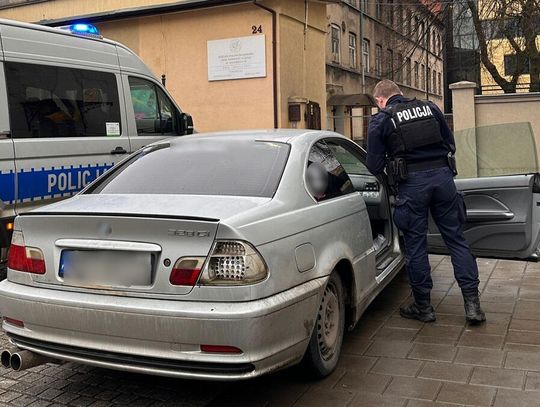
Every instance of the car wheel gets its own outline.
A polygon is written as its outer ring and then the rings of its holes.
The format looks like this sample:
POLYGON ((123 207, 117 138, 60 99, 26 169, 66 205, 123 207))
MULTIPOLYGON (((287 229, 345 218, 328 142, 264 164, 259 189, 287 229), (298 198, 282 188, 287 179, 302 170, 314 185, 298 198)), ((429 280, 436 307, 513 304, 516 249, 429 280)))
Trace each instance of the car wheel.
POLYGON ((317 315, 316 321, 308 347, 304 359, 304 363, 315 378, 323 378, 333 372, 337 365, 339 359, 344 333, 345 313, 342 282, 338 274, 334 272, 327 283, 317 315))

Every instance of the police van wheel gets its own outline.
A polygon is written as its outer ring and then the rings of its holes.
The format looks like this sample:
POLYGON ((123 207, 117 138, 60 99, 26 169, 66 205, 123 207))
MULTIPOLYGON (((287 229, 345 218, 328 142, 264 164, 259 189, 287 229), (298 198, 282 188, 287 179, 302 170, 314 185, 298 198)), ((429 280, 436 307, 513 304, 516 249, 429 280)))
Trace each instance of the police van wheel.
POLYGON ((313 377, 318 378, 322 378, 327 376, 333 372, 337 365, 341 351, 344 333, 345 319, 345 308, 343 292, 343 285, 338 273, 334 272, 330 277, 325 289, 318 311, 315 324, 309 344, 304 357, 304 363, 313 377))

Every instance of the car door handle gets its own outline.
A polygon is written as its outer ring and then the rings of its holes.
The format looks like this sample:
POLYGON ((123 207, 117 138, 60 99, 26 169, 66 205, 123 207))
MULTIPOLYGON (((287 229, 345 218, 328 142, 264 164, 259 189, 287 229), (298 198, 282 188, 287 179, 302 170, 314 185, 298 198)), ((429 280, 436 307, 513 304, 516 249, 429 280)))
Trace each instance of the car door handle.
POLYGON ((117 146, 117 147, 109 153, 112 155, 118 155, 127 154, 127 150, 126 150, 122 147, 121 146, 117 146))
POLYGON ((509 220, 514 218, 514 213, 510 211, 492 210, 474 210, 468 209, 466 213, 466 217, 467 221, 476 222, 492 221, 503 220, 509 220))

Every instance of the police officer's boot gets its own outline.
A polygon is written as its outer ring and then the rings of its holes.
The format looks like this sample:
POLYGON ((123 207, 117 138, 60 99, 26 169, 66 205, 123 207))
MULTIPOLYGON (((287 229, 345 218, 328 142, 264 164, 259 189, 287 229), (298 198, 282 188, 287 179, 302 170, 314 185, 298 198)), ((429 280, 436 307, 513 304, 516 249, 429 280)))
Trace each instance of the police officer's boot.
POLYGON ((431 304, 429 293, 428 295, 413 295, 414 301, 410 305, 400 308, 400 315, 404 318, 413 319, 418 320, 424 322, 434 322, 436 319, 434 309, 431 304))
POLYGON ((477 290, 466 290, 462 291, 464 300, 464 304, 466 319, 470 324, 475 325, 480 324, 486 321, 485 313, 482 310, 480 305, 479 294, 477 290))

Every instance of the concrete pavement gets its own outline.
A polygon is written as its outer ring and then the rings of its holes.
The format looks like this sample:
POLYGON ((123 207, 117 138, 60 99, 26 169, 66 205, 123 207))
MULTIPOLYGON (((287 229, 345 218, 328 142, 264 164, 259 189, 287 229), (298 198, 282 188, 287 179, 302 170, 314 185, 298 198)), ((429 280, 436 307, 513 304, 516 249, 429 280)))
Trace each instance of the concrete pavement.
MULTIPOLYGON (((540 406, 540 263, 479 259, 483 307, 489 321, 481 327, 468 327, 464 322, 462 298, 453 277, 451 263, 447 257, 431 256, 435 286, 432 295, 438 318, 435 324, 425 324, 400 318, 397 312, 399 305, 408 299, 409 291, 404 273, 398 276, 368 309, 356 329, 347 335, 339 367, 331 377, 319 382, 310 381, 299 366, 294 368, 252 381, 231 383, 191 382, 98 369, 70 363, 60 365, 50 364, 19 373, 0 369, 0 405, 19 406, 69 405, 74 406, 321 406, 382 406, 417 407, 470 406, 519 407, 540 406)), ((5 344, 6 338, 2 335, 1 340, 5 344)))

